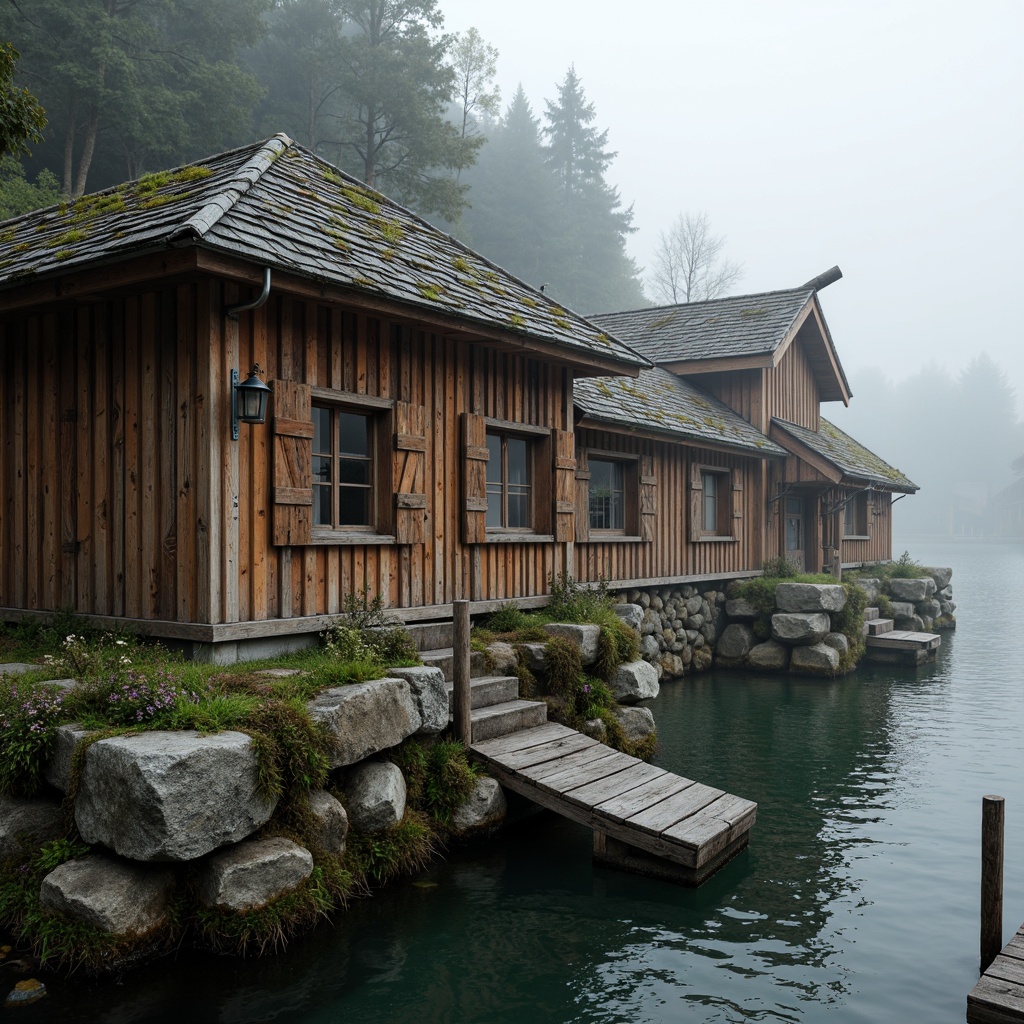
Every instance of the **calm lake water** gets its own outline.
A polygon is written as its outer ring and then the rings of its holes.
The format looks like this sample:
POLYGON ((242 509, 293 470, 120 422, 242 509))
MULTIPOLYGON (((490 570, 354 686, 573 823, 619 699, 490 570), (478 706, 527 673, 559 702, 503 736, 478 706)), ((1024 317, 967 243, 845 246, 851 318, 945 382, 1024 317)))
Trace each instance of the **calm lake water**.
POLYGON ((760 803, 750 848, 696 892, 592 866, 590 832, 549 815, 536 816, 487 846, 452 853, 417 882, 400 883, 364 901, 278 958, 256 962, 181 954, 109 986, 52 982, 53 999, 18 1013, 21 1021, 149 1022, 453 1022, 816 1022, 963 1021, 967 994, 977 979, 981 797, 988 792, 1006 796, 1005 938, 1024 920, 1024 709, 1020 645, 1024 546, 916 544, 910 550, 922 562, 952 566, 959 632, 945 635, 937 663, 917 669, 865 668, 849 679, 808 682, 738 673, 713 673, 668 685, 652 705, 662 738, 658 764, 760 803))

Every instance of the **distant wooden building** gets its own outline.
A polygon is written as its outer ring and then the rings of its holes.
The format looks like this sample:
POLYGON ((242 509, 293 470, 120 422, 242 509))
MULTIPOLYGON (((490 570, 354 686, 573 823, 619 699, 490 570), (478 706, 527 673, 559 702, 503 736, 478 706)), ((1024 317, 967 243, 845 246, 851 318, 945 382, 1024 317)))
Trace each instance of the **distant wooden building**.
MULTIPOLYGON (((837 269, 799 288, 592 317, 595 322, 645 356, 660 369, 732 413, 732 421, 719 410, 689 417, 708 434, 718 433, 718 447, 732 451, 731 460, 700 450, 698 437, 688 438, 686 455, 676 454, 680 464, 675 490, 666 496, 661 519, 673 508, 686 510, 687 570, 717 577, 760 568, 764 560, 784 556, 807 572, 892 558, 891 496, 916 491, 916 485, 821 416, 822 401, 850 402, 850 390, 819 303, 818 291, 840 275, 837 269), (750 459, 751 445, 733 424, 736 417, 754 429, 756 459, 750 459)), ((644 425, 620 413, 618 427, 631 433, 657 432, 664 426, 656 396, 644 403, 629 394, 633 385, 600 380, 581 382, 576 392, 585 410, 599 406, 602 387, 619 391, 618 408, 640 412, 644 425)))
POLYGON ((455 599, 470 598, 479 612, 510 601, 541 603, 556 573, 637 583, 757 573, 765 557, 789 550, 793 500, 801 500, 799 538, 808 568, 820 565, 830 505, 842 495, 864 495, 843 560, 888 558, 888 495, 910 485, 819 418, 819 401, 849 396, 813 289, 585 320, 280 135, 271 140, 0 224, 0 619, 45 614, 64 609, 190 645, 195 655, 225 660, 285 647, 325 628, 351 595, 369 593, 406 620, 444 618, 455 599), (255 365, 273 389, 267 421, 233 430, 233 373, 255 365))

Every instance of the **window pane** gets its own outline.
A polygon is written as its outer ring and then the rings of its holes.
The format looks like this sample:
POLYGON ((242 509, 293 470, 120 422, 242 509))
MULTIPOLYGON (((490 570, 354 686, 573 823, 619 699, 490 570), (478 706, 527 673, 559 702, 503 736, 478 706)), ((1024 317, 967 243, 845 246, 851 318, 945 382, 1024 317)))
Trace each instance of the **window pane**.
POLYGON ((486 479, 488 484, 495 483, 500 485, 502 478, 502 440, 500 436, 487 433, 486 438, 489 455, 487 466, 486 479))
POLYGON ((312 462, 313 479, 315 483, 327 484, 331 482, 331 468, 332 460, 328 457, 318 456, 314 456, 312 462))
POLYGON ((332 496, 332 488, 328 486, 315 486, 314 491, 313 521, 315 525, 332 525, 332 510, 331 506, 332 496))
POLYGON ((718 475, 711 473, 706 473, 702 475, 703 491, 703 523, 702 528, 705 532, 718 533, 718 475))
POLYGON ((487 483, 487 498, 486 527, 491 528, 498 528, 502 526, 502 490, 499 482, 496 484, 487 483))
POLYGON ((330 455, 331 450, 330 442, 331 434, 330 417, 331 419, 330 409, 314 406, 312 410, 314 429, 314 435, 311 449, 314 453, 330 455))
POLYGON ((369 435, 368 416, 352 413, 338 412, 339 440, 339 453, 369 456, 369 435))
POLYGON ((802 520, 797 518, 786 518, 786 547, 787 551, 803 551, 803 546, 801 532, 802 520))
POLYGON ((339 482, 343 484, 352 484, 367 485, 371 484, 370 475, 371 463, 364 459, 342 457, 339 461, 338 469, 339 475, 339 482))
POLYGON ((802 505, 802 499, 798 497, 794 498, 790 497, 786 499, 786 510, 787 514, 797 515, 801 515, 803 510, 802 505))
POLYGON ((508 528, 526 528, 530 527, 529 506, 529 493, 516 492, 508 495, 508 528))
POLYGON ((624 529, 624 468, 622 464, 592 459, 589 464, 591 474, 589 508, 590 525, 592 529, 624 529))
POLYGON ((339 518, 338 525, 345 526, 370 526, 369 507, 370 492, 368 488, 342 487, 339 490, 339 518))
POLYGON ((524 485, 529 483, 529 477, 527 457, 527 440, 520 438, 507 438, 508 477, 507 481, 509 485, 524 485))
POLYGON ((855 533, 854 510, 856 498, 846 504, 844 511, 844 533, 850 535, 855 533))

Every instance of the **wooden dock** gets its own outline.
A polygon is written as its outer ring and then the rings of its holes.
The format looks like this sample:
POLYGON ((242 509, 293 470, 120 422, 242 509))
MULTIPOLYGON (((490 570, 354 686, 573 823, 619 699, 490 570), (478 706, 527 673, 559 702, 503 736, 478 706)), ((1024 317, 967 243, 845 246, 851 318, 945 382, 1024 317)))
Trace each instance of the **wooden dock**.
POLYGON ((596 740, 556 723, 547 724, 472 744, 471 752, 504 787, 593 830, 595 859, 602 863, 696 887, 745 847, 756 818, 756 803, 674 774, 614 750, 596 740))
POLYGON ((912 665, 918 665, 934 658, 941 643, 941 634, 893 629, 893 620, 879 617, 878 608, 865 608, 863 630, 868 661, 912 665))
POLYGON ((1024 924, 1002 950, 982 976, 967 998, 967 1024, 1017 1024, 1024 1021, 1024 924))

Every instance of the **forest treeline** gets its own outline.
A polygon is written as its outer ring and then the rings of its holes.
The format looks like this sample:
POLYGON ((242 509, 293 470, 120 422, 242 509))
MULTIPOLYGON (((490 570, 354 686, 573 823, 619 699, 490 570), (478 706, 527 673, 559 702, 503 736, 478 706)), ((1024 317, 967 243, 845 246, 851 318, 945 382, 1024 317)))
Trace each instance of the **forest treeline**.
POLYGON ((850 376, 854 396, 848 410, 823 409, 824 414, 856 439, 907 474, 922 490, 902 500, 897 506, 896 524, 903 533, 939 536, 990 536, 999 526, 993 514, 994 500, 1006 487, 1024 475, 1024 424, 1017 417, 1015 392, 1000 366, 983 351, 956 375, 933 363, 923 366, 917 373, 898 381, 889 380, 879 368, 867 369, 850 376))
POLYGON ((474 30, 447 34, 438 0, 19 0, 0 3, 0 35, 18 50, 17 84, 37 97, 48 120, 29 159, 6 154, 0 164, 0 218, 194 160, 280 132, 448 230, 509 271, 582 313, 637 307, 646 304, 639 269, 625 250, 633 215, 605 175, 615 154, 573 67, 567 70, 538 117, 521 88, 504 108, 495 84, 497 51, 474 30))

